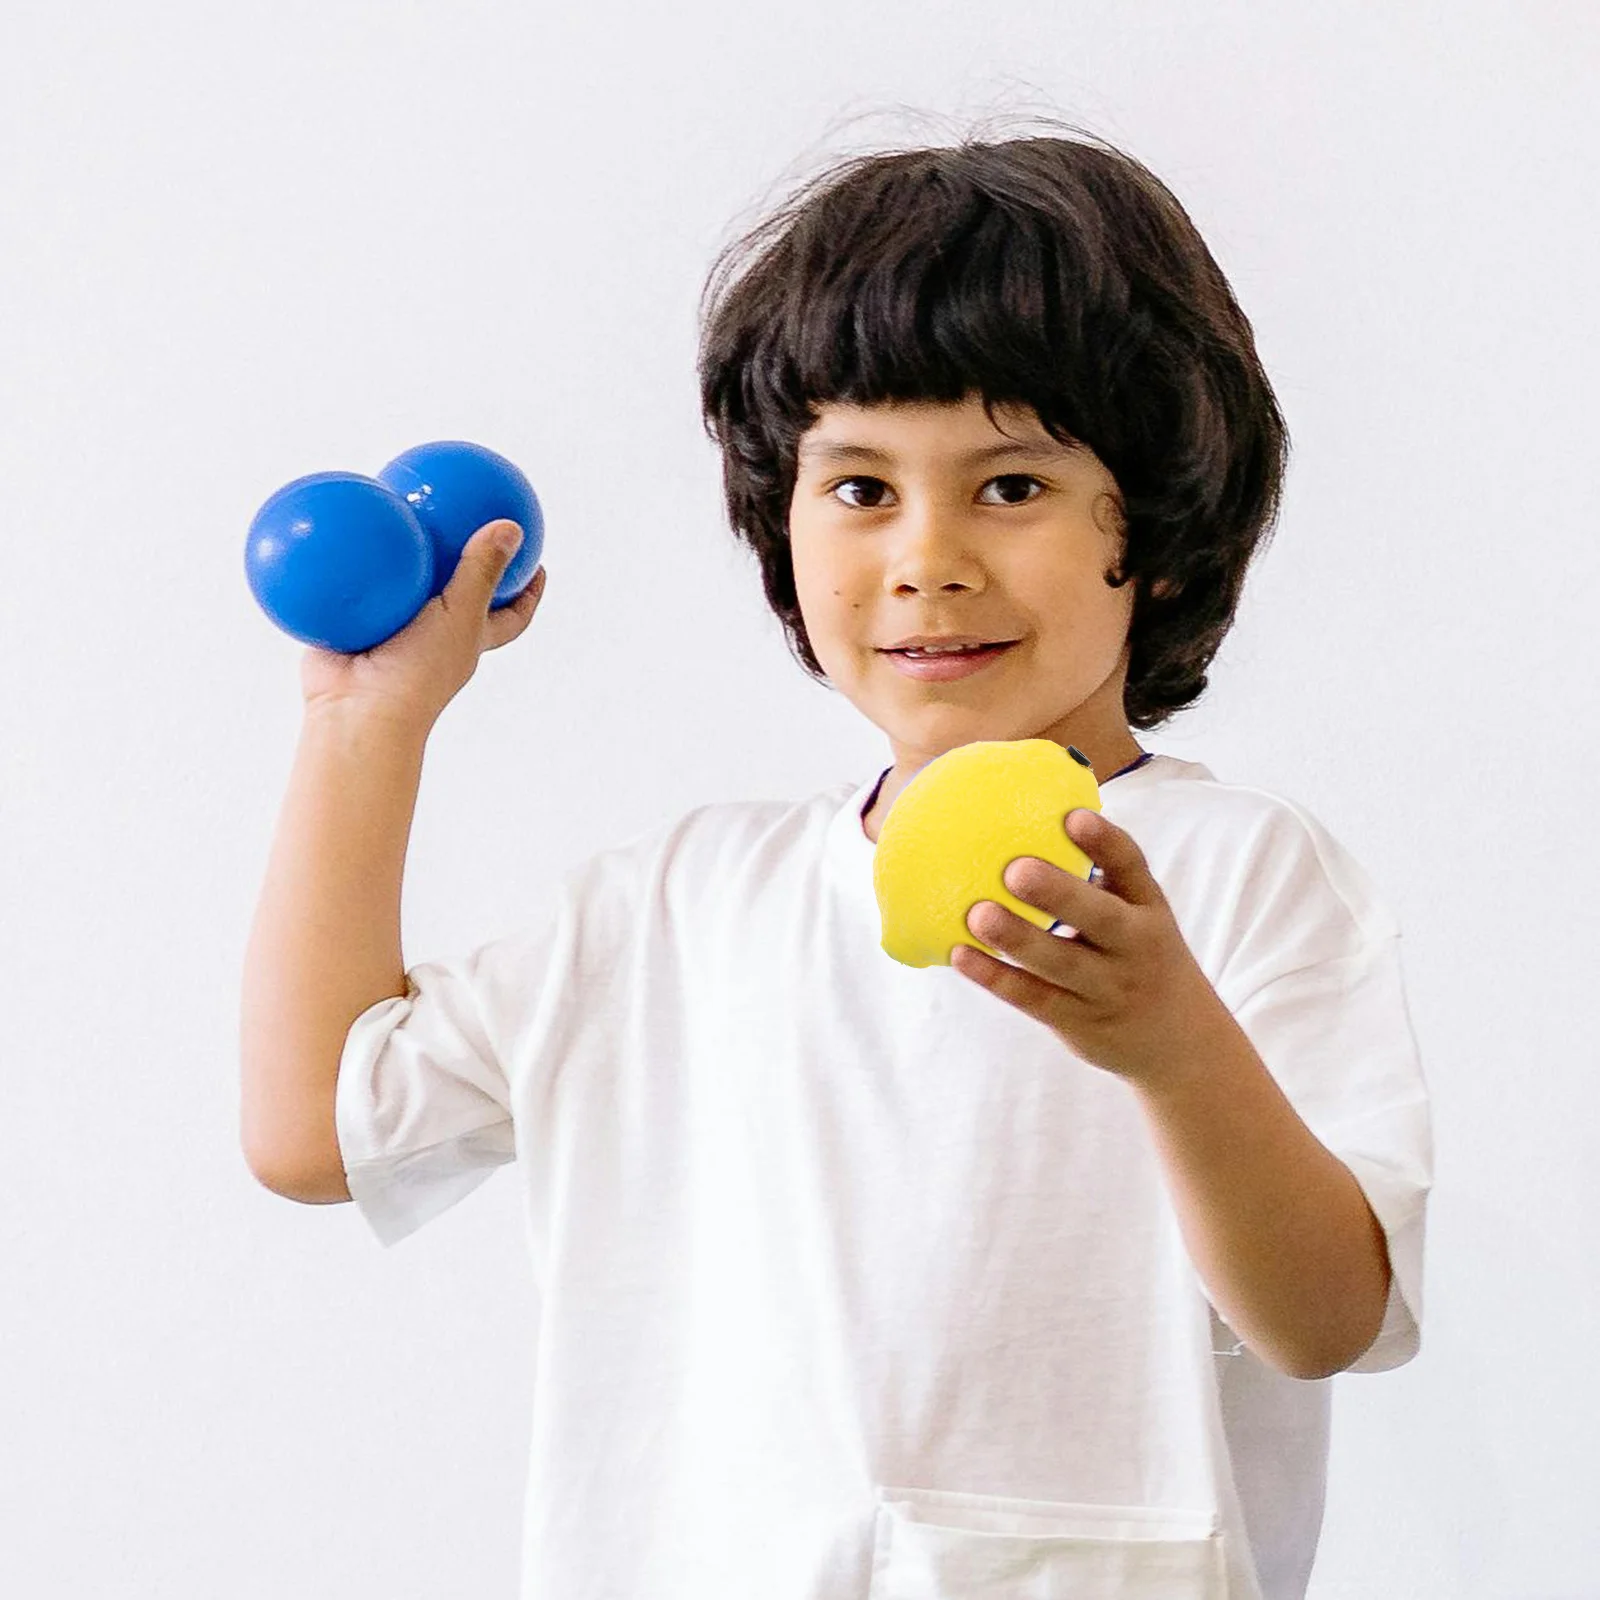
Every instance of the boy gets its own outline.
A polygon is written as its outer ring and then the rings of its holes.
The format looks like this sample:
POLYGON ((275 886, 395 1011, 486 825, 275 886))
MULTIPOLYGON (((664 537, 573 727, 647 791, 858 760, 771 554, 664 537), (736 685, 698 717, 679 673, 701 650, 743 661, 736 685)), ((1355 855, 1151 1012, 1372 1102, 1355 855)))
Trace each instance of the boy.
POLYGON ((818 181, 718 262, 708 282, 700 370, 706 424, 722 448, 729 520, 754 551, 794 652, 887 735, 893 765, 800 802, 708 805, 582 864, 527 933, 406 971, 399 940, 400 879, 427 732, 479 659, 525 629, 544 589, 488 614, 509 524, 480 529, 448 590, 395 639, 362 657, 306 654, 304 727, 244 974, 242 1142, 260 1181, 307 1203, 353 1198, 389 1245, 516 1160, 540 1302, 523 1592, 555 1600, 1286 1599, 1303 1596, 1322 1512, 1329 1374, 1394 1367, 1416 1352, 1430 1147, 1427 1103, 1401 985, 1398 929, 1355 860, 1302 808, 1136 742, 1199 694, 1279 498, 1287 438, 1247 322, 1180 205, 1141 165, 1092 139, 1047 137, 855 158, 818 181), (1093 885, 1023 858, 1006 881, 1068 930, 1052 936, 990 903, 968 926, 1004 960, 961 946, 950 968, 904 969, 881 952, 870 860, 884 814, 919 766, 966 741, 1041 737, 1078 747, 1101 777, 1104 810, 1063 819, 1099 869, 1093 885))

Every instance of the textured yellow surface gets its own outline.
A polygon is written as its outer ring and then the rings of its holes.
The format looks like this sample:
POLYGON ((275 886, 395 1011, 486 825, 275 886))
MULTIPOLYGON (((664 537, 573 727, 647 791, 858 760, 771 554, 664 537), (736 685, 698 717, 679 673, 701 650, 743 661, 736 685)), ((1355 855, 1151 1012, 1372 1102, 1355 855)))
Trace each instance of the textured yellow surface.
POLYGON ((1037 857, 1087 880, 1093 863, 1065 832, 1064 818, 1072 808, 1102 809, 1093 771, 1052 740, 1035 740, 977 742, 951 750, 919 771, 897 798, 883 822, 874 857, 874 885, 882 919, 882 949, 907 966, 949 965, 951 948, 963 942, 997 955, 965 926, 967 914, 979 900, 992 900, 1046 929, 1055 919, 1008 892, 1000 874, 1018 856, 1037 857))

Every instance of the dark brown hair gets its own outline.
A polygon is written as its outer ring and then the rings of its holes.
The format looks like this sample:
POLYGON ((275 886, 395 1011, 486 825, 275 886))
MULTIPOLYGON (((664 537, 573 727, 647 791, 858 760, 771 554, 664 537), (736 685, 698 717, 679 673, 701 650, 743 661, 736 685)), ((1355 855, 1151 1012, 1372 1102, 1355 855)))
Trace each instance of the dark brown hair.
POLYGON ((1245 319, 1224 276, 1176 197, 1138 161, 1075 127, 1068 138, 1052 135, 851 156, 820 174, 715 259, 701 295, 698 373, 705 429, 721 450, 726 508, 733 531, 757 553, 768 600, 805 670, 825 682, 799 613, 787 528, 799 442, 826 402, 957 401, 976 392, 987 406, 1027 404, 1057 439, 1090 447, 1117 481, 1126 514, 1126 546, 1108 584, 1136 583, 1124 710, 1132 728, 1156 728, 1204 692, 1208 668, 1233 622, 1247 568, 1277 517, 1289 436, 1245 319))

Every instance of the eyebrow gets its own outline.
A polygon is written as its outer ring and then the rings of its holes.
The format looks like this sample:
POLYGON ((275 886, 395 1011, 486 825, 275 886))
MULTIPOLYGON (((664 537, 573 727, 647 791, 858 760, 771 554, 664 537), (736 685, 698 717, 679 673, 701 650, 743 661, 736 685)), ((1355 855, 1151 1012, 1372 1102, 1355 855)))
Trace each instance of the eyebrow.
MULTIPOLYGON (((1072 453, 1071 448, 1058 442, 1012 442, 980 448, 953 458, 958 466, 973 466, 1004 458, 1043 462, 1054 461, 1072 453)), ((802 443, 798 458, 800 462, 893 462, 891 453, 870 446, 829 440, 802 443)))

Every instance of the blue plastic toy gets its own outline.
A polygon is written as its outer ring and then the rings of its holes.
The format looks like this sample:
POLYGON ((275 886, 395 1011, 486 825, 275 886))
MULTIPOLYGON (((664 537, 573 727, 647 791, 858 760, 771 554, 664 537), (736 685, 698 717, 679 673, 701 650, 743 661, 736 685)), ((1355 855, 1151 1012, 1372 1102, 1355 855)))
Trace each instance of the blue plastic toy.
POLYGON ((368 650, 400 631, 450 580, 469 536, 486 523, 506 517, 520 524, 525 538, 494 592, 493 607, 508 605, 530 582, 543 554, 543 516, 531 484, 512 462, 485 447, 462 441, 437 441, 408 450, 384 467, 376 480, 347 472, 321 472, 294 480, 270 497, 253 518, 246 543, 245 566, 250 588, 267 616, 287 633, 303 642, 350 654, 368 650))
POLYGON ((543 549, 543 520, 540 505, 529 481, 510 460, 484 447, 463 441, 442 441, 418 446, 401 454, 379 471, 378 480, 394 491, 414 510, 433 540, 436 559, 432 596, 444 589, 471 534, 486 523, 503 518, 515 521, 523 530, 525 538, 494 592, 493 606, 502 606, 514 599, 532 579, 543 549))

